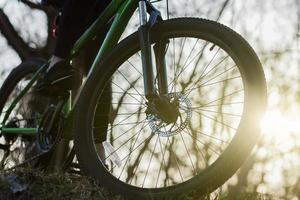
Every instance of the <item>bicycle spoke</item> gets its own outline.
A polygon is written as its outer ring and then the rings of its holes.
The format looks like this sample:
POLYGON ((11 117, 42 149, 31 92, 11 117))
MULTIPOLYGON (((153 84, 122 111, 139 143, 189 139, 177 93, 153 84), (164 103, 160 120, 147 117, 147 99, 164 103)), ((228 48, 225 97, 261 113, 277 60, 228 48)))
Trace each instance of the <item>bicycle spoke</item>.
POLYGON ((202 82, 203 85, 213 80, 226 73, 227 72, 231 71, 231 70, 235 69, 236 65, 235 65, 231 67, 230 68, 225 70, 225 71, 222 72, 210 79, 203 83, 202 82))
MULTIPOLYGON (((140 103, 126 102, 122 102, 122 105, 132 105, 133 106, 140 105, 140 103)), ((99 105, 112 105, 110 104, 114 105, 118 105, 119 103, 116 102, 108 103, 107 102, 105 103, 98 102, 99 105)))
POLYGON ((141 114, 139 112, 129 113, 120 113, 116 114, 112 112, 105 114, 101 114, 95 115, 95 117, 104 116, 109 116, 113 114, 118 116, 119 115, 126 115, 124 116, 129 115, 136 115, 141 114))
POLYGON ((143 182, 142 187, 143 189, 145 182, 146 178, 150 167, 154 152, 155 151, 159 136, 158 135, 153 149, 152 152, 149 162, 146 172, 143 182))
POLYGON ((244 104, 244 102, 234 102, 230 103, 225 103, 212 105, 202 106, 196 107, 192 107, 192 109, 202 108, 213 107, 225 106, 229 106, 241 104, 244 104))
POLYGON ((223 80, 211 83, 202 85, 200 87, 204 88, 202 87, 204 87, 213 85, 221 83, 231 81, 229 80, 240 79, 241 77, 242 76, 238 76, 236 77, 235 77, 224 79, 223 80))
POLYGON ((229 94, 219 98, 211 101, 207 103, 206 103, 203 105, 201 106, 204 107, 211 104, 221 100, 223 100, 228 97, 241 92, 245 90, 243 89, 239 89, 241 90, 238 90, 229 94))
MULTIPOLYGON (((121 177, 127 163, 130 157, 131 156, 128 156, 128 158, 126 160, 125 164, 124 164, 120 174, 118 178, 119 180, 120 178, 121 177)), ((143 128, 144 127, 142 127, 139 132, 134 142, 133 147, 134 148, 137 141, 143 128)), ((128 154, 130 155, 132 153, 128 154)), ((131 153, 131 150, 130 151, 131 153)))
POLYGON ((164 158, 167 147, 166 149, 166 146, 164 150, 163 150, 160 137, 159 138, 160 149, 162 154, 162 159, 163 163, 162 161, 160 167, 158 174, 158 176, 156 182, 156 186, 155 187, 157 188, 158 183, 160 175, 161 170, 163 165, 165 165, 166 168, 167 166, 165 162, 165 158, 164 158))
MULTIPOLYGON (((203 159, 204 161, 204 165, 206 165, 207 161, 207 160, 204 155, 203 153, 199 148, 197 144, 198 141, 197 140, 193 140, 193 144, 194 142, 193 146, 195 147, 196 151, 200 153, 200 155, 203 159)), ((182 131, 187 132, 185 131, 190 132, 191 132, 191 130, 187 129, 182 131)), ((190 134, 193 135, 193 133, 190 134)))
MULTIPOLYGON (((188 132, 185 131, 187 130, 182 130, 185 132, 198 142, 203 145, 205 145, 205 143, 201 141, 197 138, 188 132)), ((221 154, 212 148, 213 147, 208 146, 208 148, 209 148, 215 153, 220 156, 221 154)))
MULTIPOLYGON (((132 136, 123 143, 116 149, 103 159, 104 161, 116 152, 123 146, 133 138, 140 132, 138 130, 137 132, 132 135, 134 136, 132 136)), ((145 125, 140 129, 142 129, 147 125, 149 124, 147 124, 145 125)), ((116 140, 115 138, 114 142, 116 140)), ((124 135, 123 133, 122 135, 124 135)))
MULTIPOLYGON (((113 141, 115 141, 120 138, 133 129, 139 125, 140 124, 136 124, 136 125, 127 130, 122 134, 115 138, 114 139, 113 141)), ((109 129, 110 132, 113 128, 110 128, 112 129, 109 129)), ((143 120, 143 121, 147 121, 145 120, 147 119, 143 120)))
POLYGON ((222 143, 228 144, 230 143, 219 138, 215 137, 211 135, 206 134, 200 131, 197 131, 199 132, 195 132, 201 135, 203 135, 211 138, 219 141, 222 143))
MULTIPOLYGON (((145 146, 148 145, 148 144, 152 138, 153 136, 153 134, 149 134, 151 135, 145 139, 134 148, 131 150, 130 151, 127 155, 122 158, 121 161, 125 161, 123 160, 128 159, 131 154, 141 146, 144 144, 145 146)), ((142 151, 143 153, 145 152, 143 151, 142 151)), ((116 166, 112 167, 115 168, 115 167, 116 166)))
MULTIPOLYGON (((137 93, 137 94, 141 96, 145 102, 147 101, 143 96, 145 95, 141 95, 137 89, 136 89, 134 85, 133 84, 133 88, 137 93)), ((124 79, 130 84, 132 84, 130 82, 123 73, 118 70, 116 71, 119 72, 124 79)))
MULTIPOLYGON (((176 72, 180 63, 180 61, 182 57, 183 50, 186 42, 186 36, 183 41, 183 44, 181 44, 181 50, 180 48, 177 64, 175 64, 176 62, 175 54, 174 39, 173 40, 174 56, 174 66, 176 66, 176 68, 174 72, 174 77, 176 77, 176 72)), ((175 87, 174 90, 175 88, 175 93, 176 91, 176 80, 175 80, 173 85, 170 91, 173 91, 173 87, 175 87)))
MULTIPOLYGON (((211 81, 222 75, 231 70, 235 68, 235 66, 232 67, 226 70, 221 73, 220 73, 214 77, 203 83, 203 85, 209 82, 210 81, 211 81)), ((187 89, 191 91, 188 93, 186 94, 189 95, 189 94, 193 89, 194 89, 201 79, 198 80, 194 83, 192 88, 191 89, 187 89)))
POLYGON ((140 111, 138 111, 132 114, 133 115, 128 116, 119 122, 116 123, 119 124, 130 119, 132 117, 137 115, 134 115, 140 111))
POLYGON ((235 114, 222 112, 218 111, 214 111, 202 109, 196 109, 203 112, 207 112, 219 114, 231 116, 236 117, 242 117, 242 115, 235 114))
MULTIPOLYGON (((130 93, 129 96, 130 96, 134 99, 141 104, 143 104, 145 107, 146 105, 132 95, 130 93)), ((113 83, 115 85, 125 93, 127 92, 122 88, 116 84, 112 81, 112 85, 113 83)))
POLYGON ((216 64, 206 73, 204 75, 204 73, 200 75, 199 79, 201 79, 209 74, 211 73, 209 72, 211 72, 221 65, 228 57, 229 59, 229 56, 226 56, 223 58, 216 64))
POLYGON ((178 134, 180 134, 182 141, 184 145, 186 151, 188 155, 190 161, 192 165, 194 172, 195 173, 197 173, 192 160, 190 154, 188 150, 185 142, 181 132, 178 134))
POLYGON ((204 116, 204 117, 216 122, 225 126, 229 128, 235 130, 233 131, 237 131, 237 129, 220 121, 209 116, 199 112, 195 111, 193 112, 195 112, 202 116, 204 116))
POLYGON ((197 89, 202 88, 209 86, 216 85, 214 84, 219 84, 224 82, 228 82, 228 81, 241 78, 241 76, 237 76, 237 77, 228 78, 220 81, 212 82, 214 83, 208 83, 210 84, 203 83, 196 87, 190 89, 186 89, 185 92, 188 92, 188 94, 192 93, 190 92, 197 89))
MULTIPOLYGON (((141 96, 143 95, 136 93, 128 92, 125 94, 136 96, 141 96)), ((124 94, 124 92, 120 92, 114 91, 110 93, 114 94, 124 94)))
MULTIPOLYGON (((210 61, 206 65, 202 71, 201 75, 200 73, 200 78, 193 84, 194 86, 199 83, 203 74, 209 66, 213 61, 217 55, 220 49, 220 47, 212 57, 210 61)), ((199 57, 194 67, 194 69, 190 76, 188 83, 189 83, 193 80, 192 79, 195 75, 195 71, 199 62, 201 57, 199 57)), ((184 88, 183 88, 184 90, 186 89, 184 88)))
POLYGON ((184 65, 178 75, 175 74, 174 76, 174 80, 169 83, 168 88, 171 84, 175 84, 174 83, 185 70, 188 66, 189 67, 192 62, 198 57, 202 57, 202 55, 204 51, 208 44, 207 42, 203 47, 191 60, 187 65, 184 65))
POLYGON ((131 63, 128 59, 127 61, 135 70, 136 71, 142 76, 144 75, 131 63))
MULTIPOLYGON (((111 125, 111 129, 118 126, 122 126, 133 125, 137 124, 136 125, 143 123, 145 120, 142 120, 142 121, 131 123, 116 124, 112 126, 111 125)), ((108 127, 104 125, 105 126, 94 126, 93 129, 99 129, 104 127, 108 127)))
MULTIPOLYGON (((174 151, 171 151, 170 152, 170 157, 173 153, 175 159, 178 170, 182 181, 184 181, 183 176, 181 172, 180 167, 178 162, 177 157, 174 151)), ((172 150, 172 146, 171 148, 172 144, 169 140, 169 138, 167 138, 167 142, 170 143, 169 145, 171 149, 172 150)))
POLYGON ((206 66, 205 66, 200 74, 200 78, 201 78, 207 69, 214 60, 219 52, 220 50, 220 48, 218 48, 218 49, 212 57, 211 59, 206 66))
MULTIPOLYGON (((139 165, 143 158, 145 152, 144 147, 141 152, 143 153, 141 154, 139 154, 138 158, 137 158, 135 163, 133 164, 137 164, 134 170, 133 174, 135 174, 137 170, 139 165)), ((153 136, 153 134, 149 134, 151 135, 142 142, 133 150, 132 151, 132 152, 138 148, 139 148, 143 143, 145 148, 149 143, 151 140, 153 136)), ((133 176, 129 184, 131 184, 132 181, 134 177, 133 176)), ((127 156, 123 158, 124 160, 127 156)))

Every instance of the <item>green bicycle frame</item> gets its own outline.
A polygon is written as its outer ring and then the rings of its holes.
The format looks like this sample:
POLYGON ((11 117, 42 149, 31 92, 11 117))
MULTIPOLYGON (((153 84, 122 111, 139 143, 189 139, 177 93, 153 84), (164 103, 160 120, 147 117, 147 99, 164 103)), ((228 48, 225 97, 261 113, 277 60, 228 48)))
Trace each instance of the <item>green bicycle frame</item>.
MULTIPOLYGON (((113 20, 112 24, 102 45, 93 63, 89 72, 88 78, 90 75, 98 65, 105 55, 109 52, 116 46, 130 19, 136 9, 137 9, 139 0, 113 0, 102 13, 77 41, 74 46, 70 53, 70 59, 76 57, 86 43, 96 35, 98 30, 105 26, 112 18, 113 20)), ((18 135, 23 134, 30 135, 34 135, 38 133, 38 128, 13 128, 5 127, 5 124, 15 106, 29 90, 35 82, 47 68, 47 63, 40 68, 33 76, 32 80, 31 80, 14 100, 6 111, 3 119, 0 125, 1 125, 0 129, 1 133, 12 134, 16 134, 18 135)), ((72 109, 76 103, 76 100, 72 108, 67 106, 67 111, 68 117, 67 121, 70 121, 72 117, 71 113, 72 109)), ((65 130, 69 129, 68 122, 65 130)), ((81 94, 79 90, 77 97, 81 94)))

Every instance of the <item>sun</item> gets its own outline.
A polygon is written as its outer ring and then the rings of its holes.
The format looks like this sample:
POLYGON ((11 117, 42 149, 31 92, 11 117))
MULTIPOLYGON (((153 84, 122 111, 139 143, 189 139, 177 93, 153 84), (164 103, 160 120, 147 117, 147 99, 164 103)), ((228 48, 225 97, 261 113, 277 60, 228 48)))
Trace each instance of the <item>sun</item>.
POLYGON ((268 134, 275 135, 273 134, 277 135, 277 133, 284 132, 299 132, 300 134, 300 118, 291 114, 284 114, 277 110, 273 111, 268 111, 264 116, 261 121, 261 127, 262 131, 268 134))
POLYGON ((275 141, 278 146, 276 146, 284 151, 286 151, 293 146, 293 143, 295 139, 294 135, 298 133, 300 139, 300 118, 292 113, 283 113, 278 110, 274 110, 272 111, 268 111, 264 116, 261 121, 261 130, 265 139, 275 141))

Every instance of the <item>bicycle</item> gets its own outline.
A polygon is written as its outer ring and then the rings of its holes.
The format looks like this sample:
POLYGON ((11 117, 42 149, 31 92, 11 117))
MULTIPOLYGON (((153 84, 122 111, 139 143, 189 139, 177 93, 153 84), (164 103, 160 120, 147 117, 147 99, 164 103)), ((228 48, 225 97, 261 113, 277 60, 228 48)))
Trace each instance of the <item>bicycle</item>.
POLYGON ((77 56, 87 42, 93 38, 99 29, 113 18, 109 31, 96 57, 84 83, 74 99, 69 96, 43 100, 45 111, 34 108, 29 119, 18 118, 23 115, 13 110, 21 99, 28 94, 32 94, 31 89, 37 79, 46 69, 47 65, 36 62, 22 65, 33 66, 30 72, 18 73, 18 77, 26 78, 29 73, 30 77, 9 106, 3 110, 8 95, 21 79, 14 75, 14 86, 8 87, 7 83, 1 90, 5 95, 0 96, 0 109, 3 116, 0 137, 14 143, 2 144, 0 149, 8 149, 17 141, 31 141, 23 149, 22 162, 37 160, 43 155, 49 153, 59 137, 73 139, 77 158, 82 170, 105 186, 116 192, 130 197, 153 198, 175 197, 189 193, 204 194, 212 191, 221 185, 233 175, 242 164, 250 153, 259 137, 259 120, 266 106, 266 83, 261 64, 254 51, 242 37, 230 29, 216 22, 198 18, 179 18, 163 20, 160 13, 151 2, 143 0, 128 0, 120 1, 114 0, 78 40, 70 53, 70 60, 77 56), (140 26, 137 31, 119 42, 130 18, 139 7, 140 26), (31 159, 26 159, 30 154, 27 149, 38 149, 39 153, 31 159), (105 155, 99 155, 98 143, 102 143, 105 149, 105 155))

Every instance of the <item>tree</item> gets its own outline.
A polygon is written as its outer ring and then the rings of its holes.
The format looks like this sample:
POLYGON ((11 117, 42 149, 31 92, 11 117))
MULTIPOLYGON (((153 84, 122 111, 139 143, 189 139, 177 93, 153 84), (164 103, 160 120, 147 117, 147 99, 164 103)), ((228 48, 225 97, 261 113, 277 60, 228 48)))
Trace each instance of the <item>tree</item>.
POLYGON ((17 53, 21 60, 23 60, 34 57, 44 58, 48 58, 51 54, 53 50, 54 39, 52 36, 52 28, 51 24, 54 20, 57 13, 53 8, 40 5, 37 1, 24 0, 18 1, 5 1, 0 9, 0 30, 2 34, 6 39, 9 46, 17 53), (16 13, 20 14, 27 18, 31 18, 32 22, 27 23, 23 24, 14 24, 11 19, 12 17, 11 13, 8 14, 5 12, 6 8, 12 6, 20 7, 19 8, 16 13), (48 25, 47 32, 46 40, 44 42, 44 38, 40 38, 41 36, 36 33, 32 33, 29 26, 34 26, 34 20, 46 20, 48 25), (31 13, 38 11, 45 13, 45 19, 34 19, 35 16, 31 13), (38 38, 33 38, 29 35, 32 34, 38 38))

